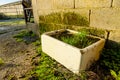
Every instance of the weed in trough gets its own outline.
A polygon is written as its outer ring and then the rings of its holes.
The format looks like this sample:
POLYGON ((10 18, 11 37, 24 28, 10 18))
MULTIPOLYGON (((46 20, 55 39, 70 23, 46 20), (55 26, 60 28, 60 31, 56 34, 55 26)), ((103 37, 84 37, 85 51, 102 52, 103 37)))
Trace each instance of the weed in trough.
POLYGON ((87 32, 83 31, 80 32, 76 34, 72 34, 68 32, 64 32, 59 34, 53 35, 51 36, 58 39, 73 46, 80 48, 83 48, 90 45, 95 42, 99 40, 100 39, 94 38, 93 38, 87 35, 87 32))

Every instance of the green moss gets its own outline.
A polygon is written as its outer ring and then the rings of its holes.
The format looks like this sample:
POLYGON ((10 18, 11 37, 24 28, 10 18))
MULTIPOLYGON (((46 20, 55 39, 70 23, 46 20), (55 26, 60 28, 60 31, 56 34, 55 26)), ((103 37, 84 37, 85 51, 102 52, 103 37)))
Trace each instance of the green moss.
POLYGON ((41 23, 39 24, 40 28, 40 34, 45 33, 43 32, 51 31, 54 25, 52 24, 41 23))
POLYGON ((68 25, 56 24, 42 23, 40 23, 40 34, 41 34, 45 32, 56 30, 63 29, 70 29, 78 31, 85 31, 90 35, 92 35, 104 38, 105 36, 105 30, 94 28, 85 27, 77 26, 68 25))
POLYGON ((2 60, 0 57, 0 65, 4 64, 3 58, 2 60))
POLYGON ((120 70, 120 43, 115 42, 110 40, 108 40, 107 44, 106 44, 104 49, 101 55, 101 57, 99 61, 99 62, 102 66, 103 67, 107 69, 105 70, 114 70, 115 72, 119 72, 120 70))
POLYGON ((40 25, 40 34, 44 33, 45 32, 56 30, 62 29, 66 29, 67 27, 63 25, 59 24, 51 24, 43 23, 38 24, 40 25))
POLYGON ((41 41, 39 40, 37 40, 34 42, 32 43, 36 46, 39 46, 41 43, 41 41))
POLYGON ((72 12, 67 12, 69 13, 64 13, 63 17, 64 15, 63 23, 68 25, 72 25, 83 26, 89 26, 89 23, 86 17, 84 17, 79 14, 72 12))
POLYGON ((39 15, 39 19, 40 21, 44 21, 45 23, 45 17, 41 15, 40 17, 39 15))
POLYGON ((89 32, 89 34, 101 37, 105 37, 105 30, 97 29, 90 29, 89 32))
POLYGON ((100 63, 102 67, 106 68, 106 70, 110 70, 111 69, 117 72, 120 71, 120 49, 116 50, 117 49, 104 49, 100 59, 99 62, 100 60, 99 64, 100 63))
POLYGON ((110 70, 111 75, 117 80, 120 80, 120 72, 119 70, 118 75, 114 70, 110 70))
POLYGON ((61 24, 62 22, 61 13, 51 13, 53 14, 46 15, 45 18, 45 22, 48 23, 56 23, 61 24))
POLYGON ((67 26, 58 24, 54 24, 54 29, 52 30, 56 29, 55 30, 63 29, 67 29, 67 26))
MULTIPOLYGON (((41 45, 37 48, 37 50, 38 54, 42 55, 40 56, 40 60, 38 66, 36 66, 36 68, 29 74, 34 78, 32 79, 31 80, 35 79, 38 80, 79 80, 80 79, 81 80, 81 77, 82 75, 79 76, 73 73, 60 64, 50 57, 44 53, 42 52, 41 45)), ((27 80, 31 78, 27 77, 29 78, 25 80, 27 80)))
POLYGON ((103 38, 105 37, 105 33, 106 31, 105 30, 96 28, 90 27, 76 26, 70 26, 66 28, 71 29, 77 31, 84 31, 88 33, 86 34, 97 36, 103 38))
POLYGON ((21 38, 16 38, 16 41, 18 42, 22 42, 25 41, 21 38))
POLYGON ((50 23, 57 24, 66 25, 70 25, 83 26, 89 26, 89 23, 86 17, 82 16, 79 14, 71 12, 65 13, 62 15, 61 15, 60 11, 59 13, 52 13, 48 15, 44 16, 39 16, 40 22, 40 28, 42 26, 47 27, 45 26, 49 27, 48 26, 47 24, 41 24, 41 21, 45 23, 48 23, 51 28, 49 29, 48 27, 49 30, 52 29, 50 30, 59 29, 59 26, 55 26, 57 25, 51 27, 50 23), (63 20, 62 18, 63 15, 63 20))
POLYGON ((13 76, 14 75, 9 75, 8 78, 8 80, 17 80, 17 77, 13 76))
POLYGON ((82 26, 89 26, 89 21, 88 23, 87 18, 75 13, 70 12, 66 13, 65 12, 62 16, 60 12, 56 13, 52 13, 48 15, 44 16, 39 16, 40 22, 39 26, 40 24, 40 34, 41 34, 48 31, 56 30, 60 29, 64 29, 68 28, 71 29, 73 25, 82 26), (62 18, 63 15, 63 20, 62 18))
POLYGON ((82 29, 78 29, 78 31, 85 31, 90 35, 92 35, 104 38, 105 36, 105 30, 93 28, 80 28, 82 29))
POLYGON ((24 30, 22 31, 17 34, 13 36, 16 40, 18 42, 24 42, 28 44, 34 42, 38 39, 37 35, 31 31, 24 30))

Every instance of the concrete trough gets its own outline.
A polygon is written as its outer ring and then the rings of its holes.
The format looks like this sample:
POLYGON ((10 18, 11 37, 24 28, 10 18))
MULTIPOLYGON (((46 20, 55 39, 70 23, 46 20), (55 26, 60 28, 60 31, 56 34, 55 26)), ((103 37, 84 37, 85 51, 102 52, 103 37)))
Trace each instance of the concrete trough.
MULTIPOLYGON (((92 64, 93 62, 98 60, 100 55, 100 53, 103 48, 105 43, 105 39, 104 39, 97 37, 94 36, 94 37, 99 39, 98 41, 86 47, 81 49, 68 44, 61 41, 53 37, 50 36, 52 35, 60 32, 64 32, 66 30, 58 30, 56 31, 47 32, 41 35, 42 49, 43 53, 44 52, 54 59, 58 62, 60 63, 68 69, 74 73, 78 74, 80 71, 88 69, 92 64)), ((71 30, 67 29, 67 31, 68 31, 74 34, 78 33, 78 32, 71 30)))

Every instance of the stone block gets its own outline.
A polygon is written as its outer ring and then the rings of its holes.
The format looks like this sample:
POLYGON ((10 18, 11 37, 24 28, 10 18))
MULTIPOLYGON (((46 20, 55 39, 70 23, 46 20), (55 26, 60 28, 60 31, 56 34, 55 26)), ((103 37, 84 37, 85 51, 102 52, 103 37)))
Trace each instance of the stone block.
POLYGON ((113 0, 113 7, 120 7, 120 0, 113 0))
POLYGON ((44 15, 44 16, 47 15, 54 13, 59 13, 63 11, 64 10, 59 9, 55 9, 51 10, 47 9, 48 10, 39 10, 38 12, 39 16, 44 15))
POLYGON ((119 17, 120 13, 120 9, 118 8, 111 8, 107 9, 109 8, 105 8, 103 9, 95 9, 91 11, 90 22, 90 26, 100 28, 113 30, 114 29, 120 29, 120 15, 119 17))
POLYGON ((32 0, 32 4, 33 8, 32 6, 33 10, 34 22, 38 24, 39 22, 39 18, 37 10, 37 4, 36 0, 32 0))
POLYGON ((37 5, 36 3, 38 10, 43 9, 53 9, 53 0, 37 0, 37 5))
POLYGON ((79 8, 86 7, 90 8, 93 7, 110 7, 111 5, 111 0, 75 0, 75 8, 79 8))
POLYGON ((29 31, 32 31, 40 37, 39 29, 38 25, 37 25, 34 23, 27 23, 27 25, 26 26, 29 31))
POLYGON ((74 0, 54 0, 54 8, 57 9, 63 9, 70 8, 74 8, 74 0))

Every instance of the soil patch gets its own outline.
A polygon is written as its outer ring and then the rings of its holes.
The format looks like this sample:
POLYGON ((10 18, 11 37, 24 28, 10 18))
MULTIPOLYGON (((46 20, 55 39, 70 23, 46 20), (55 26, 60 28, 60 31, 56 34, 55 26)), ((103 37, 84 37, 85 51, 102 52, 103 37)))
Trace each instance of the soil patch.
POLYGON ((4 64, 0 66, 0 80, 6 80, 13 79, 11 80, 16 80, 20 79, 19 80, 25 77, 27 72, 31 71, 31 68, 32 70, 34 66, 32 64, 33 58, 34 56, 34 60, 35 59, 37 55, 36 51, 35 46, 34 46, 31 44, 26 44, 22 42, 18 42, 13 38, 13 34, 14 35, 20 32, 21 31, 11 31, 11 32, 0 35, 0 57, 3 61, 4 59, 4 64))

